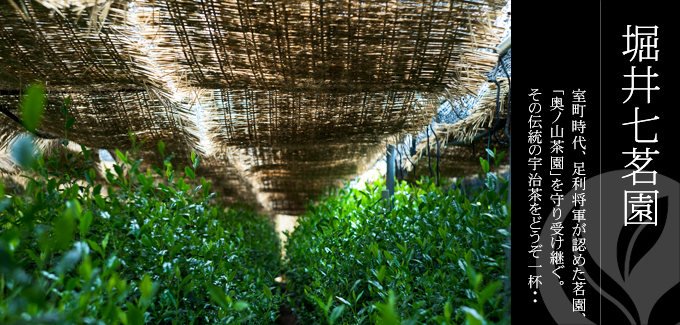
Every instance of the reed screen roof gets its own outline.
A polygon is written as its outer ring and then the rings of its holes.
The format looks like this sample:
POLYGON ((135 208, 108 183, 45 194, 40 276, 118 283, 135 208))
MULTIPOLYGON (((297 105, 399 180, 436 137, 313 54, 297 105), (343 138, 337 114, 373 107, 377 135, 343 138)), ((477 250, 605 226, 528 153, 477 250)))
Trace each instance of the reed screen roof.
MULTIPOLYGON (((416 1, 398 0, 374 1, 348 1, 150 0, 12 0, 0 2, 0 105, 19 116, 18 103, 25 86, 36 80, 45 83, 50 96, 41 132, 58 137, 63 135, 59 104, 65 96, 73 96, 71 112, 77 121, 68 138, 93 148, 129 148, 128 129, 145 139, 149 153, 161 139, 185 161, 192 150, 206 156, 205 174, 233 189, 227 193, 251 193, 242 197, 263 197, 274 210, 298 214, 307 197, 312 198, 326 187, 351 178, 372 164, 390 137, 421 129, 433 118, 443 94, 454 97, 474 93, 495 65, 497 54, 479 50, 497 47, 501 30, 492 25, 505 2, 485 0, 416 1)), ((0 140, 7 142, 20 132, 6 116, 0 116, 0 140)))

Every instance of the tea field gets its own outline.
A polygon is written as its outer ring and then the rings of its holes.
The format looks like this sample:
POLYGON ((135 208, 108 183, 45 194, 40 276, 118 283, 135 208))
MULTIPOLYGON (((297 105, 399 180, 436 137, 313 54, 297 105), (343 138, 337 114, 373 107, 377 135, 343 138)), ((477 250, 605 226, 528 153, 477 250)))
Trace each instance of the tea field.
MULTIPOLYGON (((505 300, 506 248, 509 243, 510 208, 507 202, 508 183, 491 172, 488 160, 480 162, 486 186, 478 191, 465 190, 454 184, 437 185, 427 177, 414 184, 400 182, 391 203, 381 199, 382 180, 363 190, 344 188, 310 203, 286 243, 281 243, 271 220, 247 205, 221 206, 209 182, 195 175, 202 159, 192 153, 190 166, 175 166, 167 158, 162 166, 143 168, 133 136, 133 151, 115 151, 119 162, 106 175, 106 182, 96 182, 91 150, 86 148, 63 159, 56 151, 36 155, 32 140, 28 136, 14 143, 13 153, 24 169, 28 184, 21 193, 0 186, 0 324, 281 324, 281 306, 292 309, 298 324, 510 324, 509 302, 505 300), (285 245, 286 257, 281 256, 281 245, 285 245)), ((41 103, 28 97, 23 109, 29 131, 39 126, 41 103)), ((166 157, 164 143, 158 143, 158 153, 166 157)), ((68 119, 64 127, 67 132, 75 121, 68 119)), ((66 117, 69 103, 67 99, 62 108, 66 117)), ((499 161, 503 153, 491 153, 499 161)))

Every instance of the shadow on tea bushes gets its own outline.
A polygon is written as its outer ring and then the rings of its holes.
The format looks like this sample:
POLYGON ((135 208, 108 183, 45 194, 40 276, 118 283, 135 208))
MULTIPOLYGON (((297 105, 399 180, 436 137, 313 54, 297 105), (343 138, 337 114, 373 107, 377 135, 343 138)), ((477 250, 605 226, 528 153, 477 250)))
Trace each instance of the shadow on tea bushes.
MULTIPOLYGON (((115 151, 121 163, 107 173, 108 196, 102 195, 102 185, 93 183, 95 176, 89 152, 84 146, 77 155, 69 154, 67 162, 60 161, 56 152, 36 157, 31 138, 16 142, 14 149, 28 173, 29 183, 23 195, 4 194, 0 183, 0 324, 229 324, 243 322, 250 324, 273 324, 282 298, 275 288, 274 278, 280 270, 279 240, 273 225, 244 205, 227 209, 210 203, 210 183, 201 178, 199 186, 193 185, 200 158, 192 153, 192 166, 184 168, 184 178, 179 176, 168 161, 163 169, 155 167, 142 173, 133 154, 115 151)), ((68 116, 68 99, 62 107, 67 130, 76 122, 68 116)), ((35 125, 35 114, 25 114, 35 125)), ((164 154, 162 141, 158 149, 164 154)))
POLYGON ((505 180, 489 172, 488 162, 484 161, 483 170, 487 176, 485 188, 469 199, 456 188, 444 192, 430 180, 423 180, 413 187, 404 182, 397 185, 394 198, 394 209, 388 210, 380 200, 383 184, 377 184, 364 190, 346 189, 325 198, 317 206, 309 205, 307 213, 298 219, 299 224, 292 233, 287 234, 287 276, 291 294, 290 301, 302 324, 462 324, 509 324, 509 318, 503 319, 504 308, 502 290, 504 279, 506 229, 510 223, 510 211, 506 202, 507 188, 505 180))

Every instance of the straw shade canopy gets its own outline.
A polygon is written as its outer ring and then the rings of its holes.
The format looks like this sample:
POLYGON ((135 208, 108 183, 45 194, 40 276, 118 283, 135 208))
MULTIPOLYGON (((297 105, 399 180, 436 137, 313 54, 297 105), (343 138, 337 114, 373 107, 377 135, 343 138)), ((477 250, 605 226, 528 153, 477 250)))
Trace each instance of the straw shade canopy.
MULTIPOLYGON (((336 186, 370 167, 393 137, 418 130, 430 122, 445 95, 455 99, 476 92, 498 60, 493 50, 499 43, 500 30, 493 24, 505 2, 481 0, 463 1, 372 1, 128 0, 11 0, 0 2, 0 107, 20 119, 19 102, 27 84, 38 81, 46 85, 49 103, 39 132, 50 137, 63 138, 64 119, 58 109, 66 96, 73 98, 69 113, 77 119, 67 138, 90 148, 130 149, 129 130, 145 141, 143 152, 151 161, 156 143, 162 139, 182 164, 188 164, 189 152, 194 151, 205 158, 199 174, 213 181, 231 199, 253 200, 277 213, 297 214, 304 210, 304 204, 330 186, 336 186)), ((24 130, 6 115, 0 115, 0 147, 4 148, 24 130)), ((496 117, 486 115, 471 123, 474 128, 496 117)), ((457 126, 448 133, 469 133, 466 126, 457 126)))

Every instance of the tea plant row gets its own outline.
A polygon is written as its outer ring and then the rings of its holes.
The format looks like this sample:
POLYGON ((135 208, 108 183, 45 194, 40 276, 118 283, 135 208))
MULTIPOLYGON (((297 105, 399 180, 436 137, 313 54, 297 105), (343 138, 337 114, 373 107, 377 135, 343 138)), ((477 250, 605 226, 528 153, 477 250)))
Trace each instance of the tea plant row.
MULTIPOLYGON (((282 262, 278 237, 270 221, 243 204, 224 209, 217 201, 208 181, 195 175, 201 158, 192 153, 190 166, 176 170, 160 141, 157 149, 164 159, 162 166, 145 167, 136 156, 141 144, 132 136, 132 152, 115 151, 118 161, 106 174, 107 187, 97 182, 90 150, 82 146, 80 152, 61 157, 58 152, 36 154, 30 137, 17 140, 13 148, 15 160, 22 164, 29 182, 22 193, 5 193, 0 182, 0 324, 274 324, 285 298, 303 324, 509 324, 504 297, 506 229, 510 223, 510 210, 506 200, 508 183, 489 171, 489 162, 481 160, 486 184, 482 191, 462 192, 459 188, 444 190, 425 178, 414 185, 400 182, 390 203, 380 200, 381 181, 364 190, 344 189, 308 206, 308 210, 288 237, 286 262, 282 262), (282 273, 287 280, 287 290, 282 292, 274 279, 282 273)), ((33 133, 40 123, 44 101, 42 88, 32 86, 22 104, 24 127, 33 133)), ((68 113, 69 99, 61 106, 65 121, 63 146, 68 146, 67 132, 76 122, 68 113)), ((490 153, 498 162, 503 154, 490 153)))

